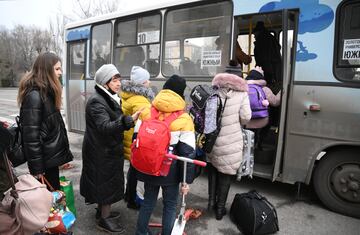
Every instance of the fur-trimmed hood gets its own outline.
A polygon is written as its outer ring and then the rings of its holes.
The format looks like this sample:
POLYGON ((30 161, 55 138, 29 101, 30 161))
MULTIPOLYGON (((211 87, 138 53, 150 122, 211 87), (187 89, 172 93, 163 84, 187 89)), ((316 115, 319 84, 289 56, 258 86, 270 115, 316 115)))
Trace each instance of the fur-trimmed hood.
POLYGON ((121 83, 121 88, 123 92, 132 93, 138 95, 144 96, 145 97, 151 101, 154 99, 155 95, 152 89, 146 87, 141 84, 139 84, 129 80, 122 80, 121 83))
POLYGON ((215 86, 217 86, 221 88, 226 88, 237 91, 247 92, 248 90, 248 86, 245 80, 242 78, 238 76, 232 74, 226 73, 220 73, 216 75, 212 81, 212 85, 215 86))

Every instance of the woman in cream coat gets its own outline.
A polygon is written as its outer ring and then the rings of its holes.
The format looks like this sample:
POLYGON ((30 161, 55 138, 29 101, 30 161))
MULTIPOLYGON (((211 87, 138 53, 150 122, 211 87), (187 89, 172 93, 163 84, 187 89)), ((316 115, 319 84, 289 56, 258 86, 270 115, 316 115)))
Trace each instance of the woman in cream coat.
POLYGON ((223 104, 226 102, 221 122, 221 129, 211 153, 207 156, 210 162, 208 178, 209 180, 209 208, 215 208, 216 220, 221 220, 226 213, 225 205, 230 187, 231 180, 236 173, 240 165, 242 160, 243 142, 241 126, 245 125, 251 119, 251 110, 247 91, 248 87, 246 81, 241 78, 241 70, 236 61, 230 61, 230 65, 226 67, 225 73, 220 73, 215 76, 211 84, 220 88, 220 94, 223 104))

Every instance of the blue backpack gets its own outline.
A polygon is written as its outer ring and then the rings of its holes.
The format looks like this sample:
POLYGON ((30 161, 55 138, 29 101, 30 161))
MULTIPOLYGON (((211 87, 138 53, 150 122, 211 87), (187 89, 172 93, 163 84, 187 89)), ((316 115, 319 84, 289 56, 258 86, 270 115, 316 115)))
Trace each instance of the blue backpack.
POLYGON ((249 96, 250 104, 252 112, 252 116, 251 119, 264 118, 269 116, 268 110, 268 106, 264 106, 263 103, 264 100, 266 100, 266 96, 265 93, 260 85, 252 84, 250 84, 248 85, 249 89, 248 94, 249 96))

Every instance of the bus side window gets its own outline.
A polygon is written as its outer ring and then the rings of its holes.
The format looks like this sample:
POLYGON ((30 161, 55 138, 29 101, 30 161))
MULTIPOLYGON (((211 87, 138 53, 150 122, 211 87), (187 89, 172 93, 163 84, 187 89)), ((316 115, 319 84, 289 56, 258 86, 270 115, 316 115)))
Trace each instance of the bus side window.
POLYGON ((91 36, 92 34, 91 42, 90 57, 91 55, 90 66, 90 75, 92 78, 95 74, 96 70, 102 66, 103 64, 110 63, 110 48, 111 40, 112 24, 110 23, 106 23, 104 24, 96 25, 92 27, 91 32, 92 30, 91 36))
POLYGON ((360 15, 358 14, 360 11, 360 0, 354 1, 343 1, 338 7, 336 14, 335 36, 334 59, 334 74, 336 78, 342 81, 360 82, 360 15))

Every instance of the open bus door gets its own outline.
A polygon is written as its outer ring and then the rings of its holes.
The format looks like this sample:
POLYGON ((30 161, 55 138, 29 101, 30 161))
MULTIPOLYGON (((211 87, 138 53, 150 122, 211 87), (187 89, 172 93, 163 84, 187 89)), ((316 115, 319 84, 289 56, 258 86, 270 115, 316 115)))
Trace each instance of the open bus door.
POLYGON ((291 84, 293 81, 295 61, 295 52, 297 37, 298 11, 290 10, 282 10, 282 37, 280 37, 280 41, 282 46, 281 52, 282 56, 282 87, 281 108, 279 125, 278 130, 278 135, 277 148, 272 179, 273 181, 277 180, 281 180, 281 172, 284 149, 286 143, 285 136, 287 120, 288 100, 291 88, 291 84))
MULTIPOLYGON (((298 10, 284 10, 279 11, 235 16, 234 23, 235 41, 233 48, 239 43, 241 50, 253 58, 249 65, 242 64, 245 79, 250 70, 254 68, 256 64, 254 53, 254 41, 256 40, 253 34, 253 30, 257 22, 262 21, 267 29, 278 41, 281 46, 281 64, 279 63, 279 70, 282 73, 277 76, 280 84, 279 88, 282 92, 281 102, 280 106, 276 108, 277 112, 270 113, 272 119, 277 121, 272 124, 262 149, 255 149, 255 154, 254 175, 260 177, 272 180, 281 180, 282 162, 284 145, 286 140, 284 139, 286 128, 286 124, 288 100, 290 85, 293 76, 294 66, 294 58, 296 42, 297 24, 298 10)), ((276 96, 277 91, 273 92, 276 96)))

